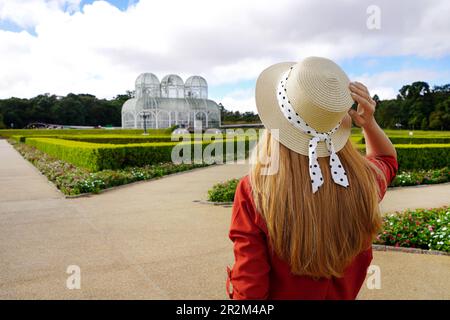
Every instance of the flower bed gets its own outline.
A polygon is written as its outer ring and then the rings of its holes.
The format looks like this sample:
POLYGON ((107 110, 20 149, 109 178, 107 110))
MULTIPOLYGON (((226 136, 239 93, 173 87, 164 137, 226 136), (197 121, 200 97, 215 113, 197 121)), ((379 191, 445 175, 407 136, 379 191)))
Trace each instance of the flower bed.
POLYGON ((31 146, 21 143, 17 143, 11 140, 11 143, 22 156, 33 164, 66 195, 78 195, 84 193, 96 193, 104 189, 133 182, 155 178, 174 173, 206 166, 206 164, 183 164, 163 163, 138 167, 129 167, 118 170, 105 170, 92 173, 88 170, 58 159, 47 154, 31 146))
POLYGON ((382 230, 378 235, 374 243, 379 244, 398 247, 403 247, 418 248, 428 250, 437 250, 446 252, 450 252, 450 208, 446 206, 442 207, 443 208, 407 210, 403 212, 398 212, 388 215, 383 218, 383 223, 382 230))
POLYGON ((404 186, 418 185, 425 184, 435 184, 449 182, 450 180, 450 170, 447 166, 445 168, 433 170, 403 171, 398 173, 390 185, 391 187, 404 186))
MULTIPOLYGON (((397 174, 396 176, 389 186, 390 187, 408 186, 426 184, 434 184, 450 182, 450 169, 447 167, 441 169, 431 170, 403 171, 397 174)), ((232 179, 225 182, 222 182, 215 185, 208 191, 208 200, 215 202, 232 202, 234 199, 234 195, 239 179, 232 179)))

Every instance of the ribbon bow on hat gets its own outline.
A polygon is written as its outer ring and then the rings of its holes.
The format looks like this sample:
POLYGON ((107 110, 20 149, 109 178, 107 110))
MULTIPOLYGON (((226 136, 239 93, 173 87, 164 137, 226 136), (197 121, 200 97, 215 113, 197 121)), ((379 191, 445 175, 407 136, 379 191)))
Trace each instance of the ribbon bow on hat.
POLYGON ((289 71, 282 75, 281 79, 278 84, 277 91, 277 98, 279 107, 285 117, 291 124, 305 133, 312 136, 309 142, 309 171, 311 179, 312 189, 313 193, 315 193, 323 183, 323 176, 318 162, 316 149, 319 141, 324 141, 330 154, 330 160, 329 165, 332 177, 335 183, 347 188, 349 185, 346 172, 342 165, 338 156, 335 152, 334 146, 330 136, 337 131, 341 123, 340 121, 332 130, 321 134, 311 127, 302 119, 291 105, 286 92, 286 87, 285 85, 290 71, 289 71))

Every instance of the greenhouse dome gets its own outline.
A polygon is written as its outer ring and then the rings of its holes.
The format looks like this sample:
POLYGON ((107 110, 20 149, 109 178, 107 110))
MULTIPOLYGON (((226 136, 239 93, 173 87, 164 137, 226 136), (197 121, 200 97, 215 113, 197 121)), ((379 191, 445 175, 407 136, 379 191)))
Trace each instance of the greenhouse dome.
POLYGON ((164 77, 161 82, 161 97, 168 98, 184 98, 184 84, 182 78, 177 75, 171 74, 164 77))
POLYGON ((203 77, 199 76, 191 76, 186 80, 185 85, 185 97, 190 98, 194 98, 207 99, 208 95, 208 88, 206 80, 203 77))
POLYGON ((191 127, 216 128, 220 127, 220 109, 216 102, 208 99, 208 89, 206 80, 200 76, 192 76, 187 79, 184 85, 182 78, 177 75, 171 74, 164 77, 160 84, 157 77, 151 73, 143 73, 136 78, 135 87, 135 98, 130 99, 125 102, 122 108, 122 128, 144 128, 144 113, 147 115, 146 120, 146 128, 166 128, 176 125, 183 127, 191 127))
POLYGON ((137 78, 135 82, 136 98, 140 98, 142 96, 147 95, 151 97, 161 97, 160 83, 158 78, 152 73, 141 73, 137 78))

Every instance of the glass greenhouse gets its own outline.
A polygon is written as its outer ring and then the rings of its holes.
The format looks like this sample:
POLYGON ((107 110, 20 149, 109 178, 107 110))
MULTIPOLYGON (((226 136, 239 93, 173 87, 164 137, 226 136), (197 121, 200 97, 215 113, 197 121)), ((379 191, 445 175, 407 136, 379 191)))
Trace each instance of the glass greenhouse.
POLYGON ((166 76, 159 82, 158 78, 153 73, 143 73, 137 77, 135 84, 135 97, 130 99, 125 102, 122 108, 122 128, 144 128, 144 120, 143 115, 147 114, 146 123, 147 128, 166 128, 176 124, 182 127, 196 127, 201 124, 201 128, 218 128, 220 125, 220 109, 216 102, 208 99, 208 88, 206 80, 200 76, 192 76, 187 79, 185 83, 178 75, 171 74, 166 76))

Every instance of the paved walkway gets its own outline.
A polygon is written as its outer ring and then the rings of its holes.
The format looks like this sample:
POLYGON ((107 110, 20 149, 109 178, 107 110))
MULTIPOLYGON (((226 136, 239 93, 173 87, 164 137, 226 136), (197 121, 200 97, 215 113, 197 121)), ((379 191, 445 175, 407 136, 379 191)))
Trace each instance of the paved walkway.
MULTIPOLYGON (((233 263, 232 245, 227 236, 231 209, 195 203, 195 199, 204 199, 207 191, 214 183, 243 175, 247 169, 247 165, 226 165, 199 169, 154 181, 132 185, 87 198, 66 199, 30 164, 25 160, 4 140, 0 140, 0 298, 63 299, 77 298, 122 299, 225 299, 225 266, 233 263), (66 288, 68 265, 78 265, 81 269, 81 290, 70 290, 66 288)), ((450 299, 450 257, 386 252, 374 252, 374 264, 381 266, 381 290, 368 290, 365 286, 359 295, 361 299, 433 298, 450 299)), ((432 207, 443 204, 443 199, 450 199, 450 184, 389 191, 382 205, 383 211, 398 209, 400 198, 410 207, 432 207)))

